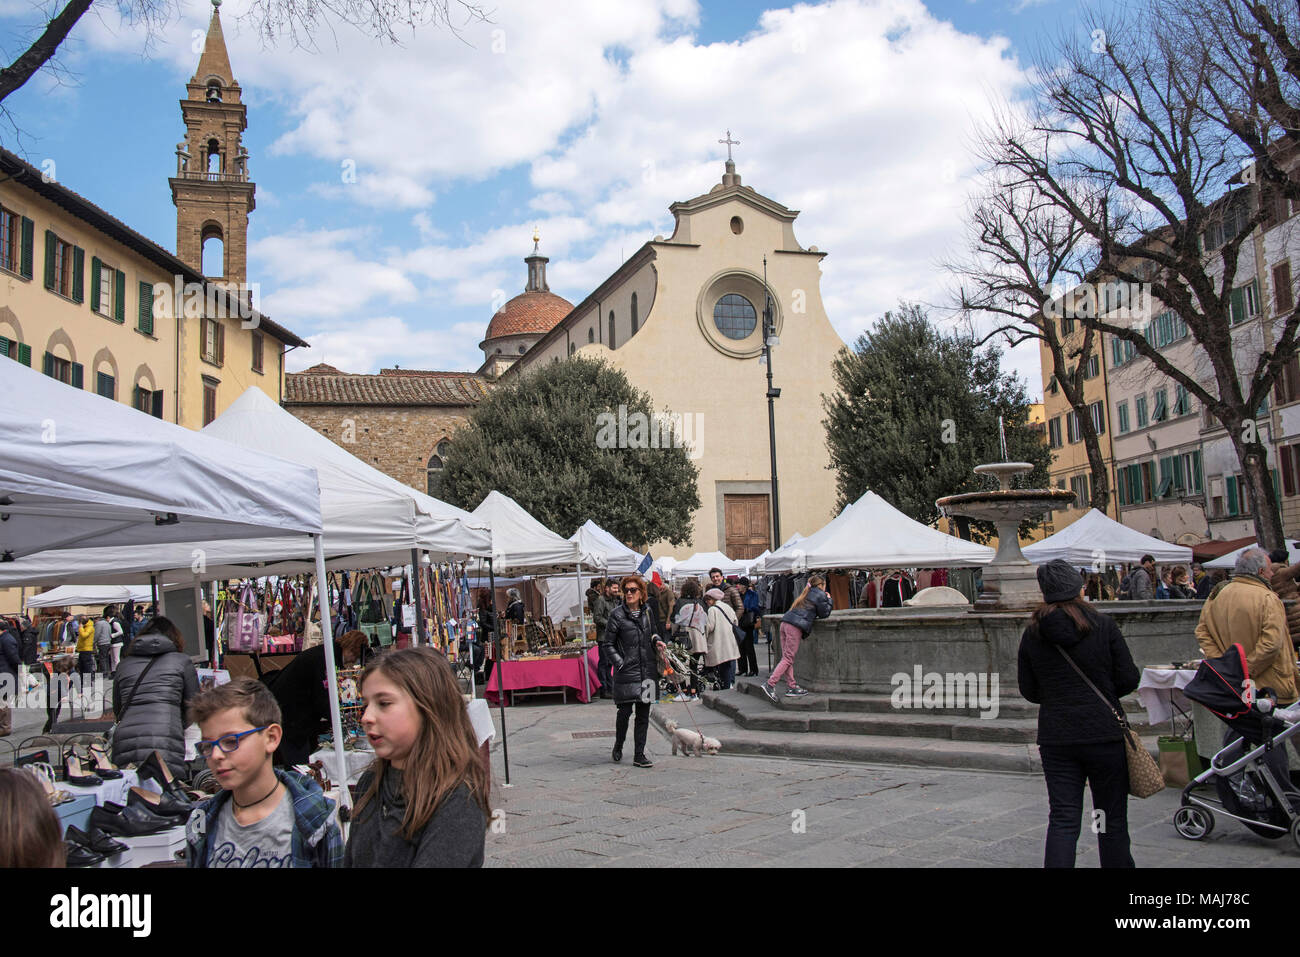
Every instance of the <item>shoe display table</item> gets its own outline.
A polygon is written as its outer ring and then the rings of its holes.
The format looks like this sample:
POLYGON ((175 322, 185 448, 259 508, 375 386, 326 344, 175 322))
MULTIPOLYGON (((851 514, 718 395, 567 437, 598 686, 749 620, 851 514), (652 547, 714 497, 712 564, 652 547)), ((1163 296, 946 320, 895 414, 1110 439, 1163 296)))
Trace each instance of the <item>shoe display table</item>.
POLYGON ((125 866, 138 867, 161 863, 171 864, 176 862, 175 853, 185 847, 186 827, 182 824, 154 834, 135 837, 122 837, 116 838, 128 846, 129 850, 123 856, 130 855, 131 863, 125 866))
MULTIPOLYGON (((121 779, 103 780, 101 784, 91 787, 86 787, 64 784, 59 786, 77 796, 91 796, 95 804, 102 806, 107 802, 125 805, 131 787, 139 785, 137 773, 134 769, 123 769, 121 779)), ((151 780, 144 786, 151 790, 158 790, 151 780)))

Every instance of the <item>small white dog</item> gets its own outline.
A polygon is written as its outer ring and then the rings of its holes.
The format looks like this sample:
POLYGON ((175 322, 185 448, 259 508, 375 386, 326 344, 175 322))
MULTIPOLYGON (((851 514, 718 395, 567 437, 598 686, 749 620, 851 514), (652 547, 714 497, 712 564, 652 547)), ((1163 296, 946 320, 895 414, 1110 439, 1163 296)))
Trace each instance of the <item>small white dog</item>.
POLYGON ((689 756, 693 752, 694 756, 700 756, 702 752, 715 755, 721 750, 721 744, 716 738, 703 736, 695 731, 679 727, 674 720, 670 719, 665 722, 665 728, 669 733, 672 739, 672 754, 677 755, 679 747, 683 756, 689 756))

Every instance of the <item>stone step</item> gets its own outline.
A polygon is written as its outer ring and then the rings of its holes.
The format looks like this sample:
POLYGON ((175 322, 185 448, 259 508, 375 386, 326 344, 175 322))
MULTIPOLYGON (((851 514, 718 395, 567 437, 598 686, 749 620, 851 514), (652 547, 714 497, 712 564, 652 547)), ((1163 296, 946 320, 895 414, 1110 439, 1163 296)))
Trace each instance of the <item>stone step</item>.
MULTIPOLYGON (((778 693, 779 709, 796 713, 864 714, 919 714, 954 717, 979 718, 982 710, 977 707, 946 707, 918 709, 899 709, 894 707, 891 694, 812 693, 801 698, 785 698, 783 685, 778 693)), ((1037 719, 1038 706, 1018 696, 999 696, 997 719, 1037 719)), ((1121 700, 1130 724, 1142 734, 1149 728, 1145 709, 1135 695, 1130 695, 1121 700)), ((771 707, 770 702, 762 692, 763 678, 740 678, 735 683, 734 690, 754 697, 771 707)))

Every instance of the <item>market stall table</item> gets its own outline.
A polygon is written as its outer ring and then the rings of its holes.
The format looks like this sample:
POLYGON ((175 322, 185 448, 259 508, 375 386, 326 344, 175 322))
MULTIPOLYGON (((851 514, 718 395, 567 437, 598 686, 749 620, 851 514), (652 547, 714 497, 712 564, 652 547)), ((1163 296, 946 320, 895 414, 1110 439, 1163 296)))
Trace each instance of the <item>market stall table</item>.
POLYGON ((1167 667, 1163 668, 1148 667, 1143 669, 1141 680, 1137 691, 1140 702, 1147 711, 1149 724, 1154 727, 1167 721, 1172 722, 1176 714, 1190 716, 1193 735, 1199 755, 1206 760, 1221 749, 1227 726, 1201 705, 1186 698, 1181 691, 1196 675, 1196 669, 1167 667))
MULTIPOLYGON (((588 690, 597 691, 601 686, 596 671, 599 651, 593 646, 582 656, 534 658, 512 658, 505 661, 506 687, 512 706, 517 693, 540 693, 539 688, 563 694, 567 704, 568 689, 573 688, 578 701, 585 703, 590 700, 588 690), (584 680, 583 665, 585 659, 587 673, 584 680)), ((501 667, 494 667, 484 690, 485 698, 493 704, 499 703, 501 667)))

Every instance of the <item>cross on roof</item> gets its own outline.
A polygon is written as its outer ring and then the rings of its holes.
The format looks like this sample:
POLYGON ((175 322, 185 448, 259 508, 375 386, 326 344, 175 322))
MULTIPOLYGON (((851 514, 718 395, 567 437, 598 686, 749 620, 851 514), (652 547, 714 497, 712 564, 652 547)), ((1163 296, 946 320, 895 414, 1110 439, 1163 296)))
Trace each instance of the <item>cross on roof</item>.
POLYGON ((740 145, 740 141, 732 141, 729 128, 726 132, 726 139, 721 139, 717 141, 721 144, 727 145, 728 149, 728 161, 732 162, 732 155, 731 146, 740 145))

